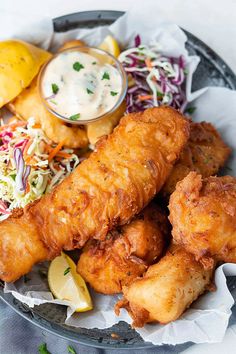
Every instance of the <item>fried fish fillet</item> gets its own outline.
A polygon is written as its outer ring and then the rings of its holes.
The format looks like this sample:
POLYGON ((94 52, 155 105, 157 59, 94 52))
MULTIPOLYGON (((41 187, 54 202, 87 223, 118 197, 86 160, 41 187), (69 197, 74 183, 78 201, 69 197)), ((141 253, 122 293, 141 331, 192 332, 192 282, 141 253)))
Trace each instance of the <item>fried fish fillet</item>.
POLYGON ((211 283, 212 270, 205 270, 201 264, 195 260, 193 256, 180 246, 172 245, 170 249, 164 257, 157 263, 149 267, 144 277, 137 280, 127 287, 123 287, 124 299, 118 302, 114 309, 117 315, 121 307, 125 307, 133 319, 133 327, 142 327, 145 323, 152 322, 158 322, 165 324, 178 319, 181 315, 207 288, 211 283))
POLYGON ((56 143, 62 143, 66 146, 72 148, 80 148, 84 147, 88 145, 88 141, 87 134, 83 127, 75 125, 70 125, 57 118, 46 109, 43 104, 39 95, 37 85, 37 77, 32 82, 30 86, 27 88, 11 102, 8 106, 9 110, 14 114, 27 121, 30 117, 34 117, 36 122, 40 124, 47 137, 56 143))
POLYGON ((77 265, 77 271, 96 291, 105 294, 110 294, 121 293, 123 285, 128 285, 145 272, 148 265, 152 264, 156 259, 160 257, 163 252, 164 247, 167 242, 169 229, 167 216, 157 204, 151 203, 128 224, 110 232, 107 236, 104 242, 93 240, 85 247, 77 265))
POLYGON ((180 157, 173 169, 162 190, 162 192, 165 196, 169 196, 175 189, 177 182, 182 180, 191 171, 195 171, 199 173, 204 177, 208 177, 217 173, 221 167, 223 167, 230 154, 231 150, 224 142, 219 134, 212 124, 204 122, 196 123, 190 122, 190 137, 187 144, 181 153, 180 157))
POLYGON ((91 238, 104 240, 108 232, 116 226, 123 225, 129 222, 131 218, 142 210, 162 187, 189 136, 189 124, 181 114, 171 108, 163 107, 148 109, 143 112, 131 114, 122 118, 119 125, 110 136, 101 140, 95 152, 78 166, 75 171, 51 192, 1 223, 0 232, 0 279, 7 281, 13 281, 29 271, 35 263, 48 259, 52 259, 60 253, 62 249, 70 250, 81 247, 91 238))
POLYGON ((236 178, 229 176, 203 178, 195 172, 191 172, 184 180, 178 183, 175 192, 171 195, 169 207, 170 213, 169 218, 173 227, 172 235, 175 241, 183 246, 199 260, 204 264, 205 268, 209 268, 214 264, 214 260, 219 261, 236 263, 236 178))

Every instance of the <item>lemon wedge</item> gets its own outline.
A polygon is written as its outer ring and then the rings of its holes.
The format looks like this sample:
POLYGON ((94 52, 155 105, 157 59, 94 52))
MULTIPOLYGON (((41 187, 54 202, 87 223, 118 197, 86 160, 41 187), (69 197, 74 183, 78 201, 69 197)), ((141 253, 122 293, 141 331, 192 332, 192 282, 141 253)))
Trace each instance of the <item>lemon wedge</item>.
POLYGON ((93 307, 91 298, 85 282, 83 278, 76 272, 76 265, 70 257, 64 253, 54 259, 51 263, 49 267, 48 275, 48 279, 49 287, 55 298, 61 300, 65 300, 69 301, 76 312, 84 312, 92 309, 93 307))
POLYGON ((118 43, 116 39, 110 35, 108 35, 100 45, 99 48, 106 51, 111 54, 115 57, 117 58, 119 56, 120 52, 119 44, 118 43))
POLYGON ((42 49, 28 43, 22 41, 16 40, 9 40, 5 41, 0 41, 0 108, 21 93, 23 89, 27 87, 32 81, 34 77, 38 74, 41 66, 51 57, 50 53, 42 49))

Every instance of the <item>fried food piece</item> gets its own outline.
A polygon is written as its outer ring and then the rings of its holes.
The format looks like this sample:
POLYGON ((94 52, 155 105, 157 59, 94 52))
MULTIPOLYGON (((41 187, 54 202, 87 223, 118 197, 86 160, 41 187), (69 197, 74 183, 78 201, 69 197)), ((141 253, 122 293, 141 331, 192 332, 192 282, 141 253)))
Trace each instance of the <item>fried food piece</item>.
POLYGON ((199 173, 204 177, 208 177, 217 173, 219 169, 223 166, 231 153, 231 149, 226 145, 217 131, 212 124, 204 122, 196 123, 191 122, 190 127, 190 137, 188 143, 181 153, 180 158, 174 167, 161 192, 166 196, 169 196, 175 189, 177 182, 183 179, 191 171, 195 171, 199 173))
POLYGON ((236 178, 229 176, 203 178, 195 172, 191 172, 185 179, 177 184, 176 191, 171 195, 169 207, 170 213, 169 218, 173 227, 172 236, 177 243, 181 244, 199 260, 203 263, 206 268, 210 268, 214 264, 214 260, 219 261, 236 263, 236 178))
POLYGON ((85 247, 77 265, 77 271, 96 291, 105 294, 110 294, 121 293, 123 285, 128 285, 145 272, 148 266, 161 256, 168 237, 168 221, 167 216, 156 204, 152 203, 132 220, 130 224, 123 226, 119 229, 110 232, 107 236, 104 242, 93 240, 85 247))
POLYGON ((81 40, 68 40, 70 41, 66 41, 58 50, 58 52, 61 51, 71 48, 72 48, 80 46, 86 46, 86 44, 81 40))
POLYGON ((123 116, 126 109, 126 104, 124 100, 123 102, 118 108, 118 109, 113 112, 106 117, 93 123, 87 125, 87 132, 89 143, 95 145, 99 139, 103 136, 110 134, 118 123, 122 116, 123 116))
POLYGON ((45 133, 50 139, 56 143, 60 143, 63 142, 65 146, 72 148, 80 148, 84 147, 88 145, 87 132, 81 127, 67 124, 61 120, 57 118, 46 109, 43 104, 39 95, 37 87, 37 78, 33 80, 30 86, 23 91, 19 96, 8 105, 8 107, 12 113, 16 115, 25 120, 27 120, 31 117, 34 117, 36 122, 40 124, 42 128, 45 133))
POLYGON ((62 249, 70 250, 81 247, 91 238, 104 240, 108 232, 115 227, 127 223, 142 210, 162 187, 189 136, 189 124, 181 114, 168 107, 147 109, 143 112, 131 114, 122 118, 119 125, 107 139, 100 140, 97 150, 91 154, 89 158, 84 161, 60 184, 51 192, 24 209, 19 217, 10 217, 1 223, 0 234, 0 279, 7 281, 13 281, 30 270, 34 263, 47 259, 52 259, 60 253, 62 249), (30 244, 33 238, 38 246, 32 249, 30 244), (26 236, 24 229, 27 220, 28 226, 28 231, 26 236))
POLYGON ((123 287, 124 299, 118 302, 115 308, 116 314, 119 314, 119 308, 125 307, 133 319, 133 327, 142 327, 145 323, 152 322, 158 322, 165 324, 178 319, 187 308, 206 290, 210 283, 213 270, 205 270, 199 262, 195 261, 194 256, 189 253, 183 248, 179 246, 173 245, 164 257, 156 264, 149 267, 144 277, 135 281, 128 287, 123 287))

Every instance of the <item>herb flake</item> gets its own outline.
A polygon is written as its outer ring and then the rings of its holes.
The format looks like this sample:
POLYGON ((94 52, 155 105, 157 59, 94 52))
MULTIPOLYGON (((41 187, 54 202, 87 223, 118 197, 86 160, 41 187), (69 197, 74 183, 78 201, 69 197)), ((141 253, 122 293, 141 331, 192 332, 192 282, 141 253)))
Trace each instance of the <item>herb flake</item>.
POLYGON ((98 63, 95 61, 91 63, 93 64, 91 65, 96 65, 98 63))
POLYGON ((57 84, 54 83, 53 82, 51 86, 53 94, 57 94, 59 90, 59 88, 57 84))
POLYGON ((73 121, 77 121, 80 117, 80 113, 73 115, 68 118, 73 121))
POLYGON ((196 108, 197 107, 188 107, 185 111, 185 113, 193 114, 195 112, 196 108))
POLYGON ((47 345, 48 344, 45 343, 41 344, 38 348, 38 350, 39 354, 51 354, 47 349, 47 345))
POLYGON ((119 92, 110 91, 111 96, 116 96, 118 93, 119 92))
POLYGON ((102 75, 102 80, 110 80, 110 77, 108 72, 104 72, 103 77, 102 75))
POLYGON ((68 353, 73 354, 77 354, 75 350, 72 346, 69 345, 67 348, 68 349, 68 353))
POLYGON ((70 272, 71 268, 69 266, 64 272, 64 276, 68 274, 70 272))
POLYGON ((84 68, 84 67, 80 62, 76 62, 73 64, 73 68, 74 70, 79 72, 80 70, 84 68))
POLYGON ((88 89, 86 89, 88 94, 94 94, 94 92, 87 88, 88 89))

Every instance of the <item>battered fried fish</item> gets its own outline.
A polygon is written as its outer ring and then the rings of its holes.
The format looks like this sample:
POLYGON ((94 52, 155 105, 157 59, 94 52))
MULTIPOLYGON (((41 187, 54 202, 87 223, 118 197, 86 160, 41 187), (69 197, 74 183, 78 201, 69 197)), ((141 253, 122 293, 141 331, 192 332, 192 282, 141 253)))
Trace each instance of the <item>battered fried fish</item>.
POLYGON ((165 245, 168 239, 168 221, 167 216, 156 204, 152 203, 136 216, 129 224, 109 233, 104 242, 92 240, 84 249, 77 266, 77 270, 88 283, 98 292, 105 294, 110 294, 121 293, 123 285, 128 285, 145 272, 148 266, 161 256, 165 245))
POLYGON ((205 268, 209 268, 213 265, 214 260, 219 261, 236 263, 236 178, 231 176, 203 178, 195 172, 191 172, 185 179, 177 184, 176 191, 171 195, 169 207, 170 213, 170 220, 173 227, 172 235, 175 241, 183 246, 199 260, 204 264, 205 268))
POLYGON ((135 281, 128 287, 123 287, 124 299, 118 302, 114 309, 118 316, 120 307, 125 307, 133 319, 133 327, 142 327, 145 323, 152 322, 158 322, 165 324, 178 319, 181 315, 207 288, 210 283, 212 274, 212 270, 205 270, 199 262, 195 261, 194 256, 189 253, 183 248, 179 246, 173 245, 165 256, 156 264, 149 267, 144 277, 135 281))
POLYGON ((191 122, 190 127, 190 137, 188 143, 181 153, 180 158, 174 167, 161 192, 166 196, 169 196, 175 189, 177 182, 182 180, 191 171, 195 171, 199 173, 204 177, 208 177, 217 173, 220 168, 224 165, 230 154, 231 150, 224 142, 219 134, 212 124, 204 122, 196 123, 191 122))
POLYGON ((27 88, 11 102, 8 106, 9 110, 14 114, 27 121, 30 117, 34 117, 37 123, 41 125, 42 129, 49 138, 53 141, 57 143, 62 143, 66 146, 72 148, 80 148, 84 147, 88 145, 88 141, 87 134, 83 127, 78 126, 70 125, 57 118, 46 109, 42 103, 41 99, 38 92, 37 83, 37 78, 32 81, 31 85, 27 88))
POLYGON ((70 176, 54 189, 52 193, 46 195, 42 198, 1 223, 0 232, 0 279, 7 281, 13 281, 29 271, 34 263, 48 259, 52 259, 59 254, 63 248, 67 250, 82 247, 89 238, 104 240, 108 232, 116 226, 128 223, 132 217, 142 210, 162 187, 189 136, 189 124, 181 114, 170 108, 162 107, 149 109, 143 112, 131 114, 122 118, 119 125, 110 136, 100 141, 97 151, 91 154, 89 158, 81 163, 70 176))

